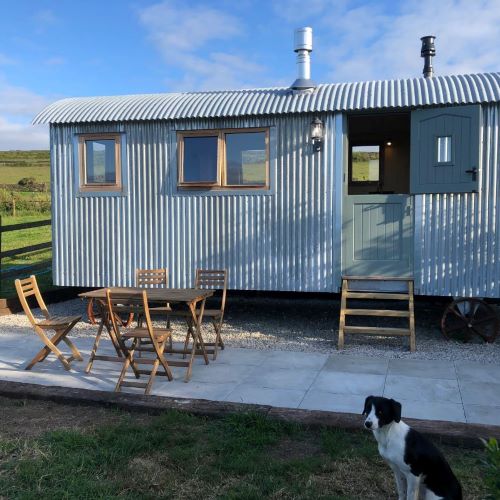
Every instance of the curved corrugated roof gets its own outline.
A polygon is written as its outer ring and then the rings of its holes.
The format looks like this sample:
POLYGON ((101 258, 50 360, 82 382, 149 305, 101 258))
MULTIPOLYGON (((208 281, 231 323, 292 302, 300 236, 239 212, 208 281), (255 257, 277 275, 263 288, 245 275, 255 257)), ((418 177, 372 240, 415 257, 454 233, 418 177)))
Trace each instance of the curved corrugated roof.
POLYGON ((146 120, 169 120, 176 119, 266 115, 292 113, 379 109, 496 102, 500 101, 500 72, 482 74, 439 76, 431 78, 420 78, 318 85, 313 92, 294 93, 288 88, 268 88, 241 90, 157 94, 71 98, 57 101, 47 107, 34 118, 33 123, 71 123, 146 120))

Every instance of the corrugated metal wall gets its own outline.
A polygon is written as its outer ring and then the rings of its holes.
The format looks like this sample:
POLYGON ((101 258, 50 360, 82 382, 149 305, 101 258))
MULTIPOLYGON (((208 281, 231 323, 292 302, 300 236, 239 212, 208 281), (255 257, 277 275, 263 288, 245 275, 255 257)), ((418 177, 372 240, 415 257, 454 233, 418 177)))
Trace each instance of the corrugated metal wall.
POLYGON ((164 122, 139 122, 51 127, 53 204, 54 284, 77 286, 133 285, 135 267, 153 268, 169 267, 171 286, 192 286, 195 267, 229 268, 229 286, 234 289, 311 291, 336 291, 339 276, 340 246, 333 232, 335 221, 334 155, 335 131, 334 114, 326 118, 327 139, 322 153, 313 154, 308 136, 312 115, 305 114, 282 117, 164 122), (171 150, 174 146, 175 129, 182 130, 190 129, 255 127, 268 125, 276 127, 276 163, 271 165, 271 174, 274 178, 274 194, 178 195, 172 188, 171 150), (128 194, 124 196, 76 196, 74 186, 73 141, 75 133, 114 131, 126 131, 128 164, 128 194))
POLYGON ((500 105, 483 106, 480 188, 478 193, 415 195, 415 267, 416 287, 420 294, 437 295, 500 297, 500 207, 498 202, 500 158, 500 105))
MULTIPOLYGON (((327 135, 324 152, 313 155, 308 137, 311 114, 280 117, 172 122, 133 122, 105 125, 51 126, 52 162, 54 264, 54 281, 56 285, 82 286, 132 285, 135 267, 169 267, 172 286, 191 286, 195 267, 228 268, 230 273, 230 287, 234 289, 312 291, 337 291, 340 277, 340 181, 333 162, 341 163, 342 154, 335 150, 335 125, 342 122, 333 113, 325 117, 327 135), (264 126, 276 126, 276 165, 271 167, 275 183, 275 194, 229 194, 221 196, 177 195, 171 192, 170 151, 174 129, 264 126), (74 190, 73 140, 75 133, 124 130, 127 134, 128 174, 129 194, 122 197, 76 197, 74 190)), ((482 157, 479 193, 415 195, 415 269, 416 287, 419 294, 500 297, 500 209, 498 201, 500 158, 500 105, 483 106, 482 157)))

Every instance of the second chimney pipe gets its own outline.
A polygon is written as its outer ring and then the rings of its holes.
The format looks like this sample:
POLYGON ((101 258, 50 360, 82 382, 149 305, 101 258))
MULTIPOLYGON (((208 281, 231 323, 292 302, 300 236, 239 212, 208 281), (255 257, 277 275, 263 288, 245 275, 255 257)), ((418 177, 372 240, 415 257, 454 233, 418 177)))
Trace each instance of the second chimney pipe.
POLYGON ((432 36, 425 36, 421 38, 422 44, 421 51, 421 55, 424 59, 424 63, 423 74, 425 78, 429 78, 434 76, 434 69, 432 65, 432 58, 436 55, 436 51, 434 42, 436 37, 431 35, 432 36))

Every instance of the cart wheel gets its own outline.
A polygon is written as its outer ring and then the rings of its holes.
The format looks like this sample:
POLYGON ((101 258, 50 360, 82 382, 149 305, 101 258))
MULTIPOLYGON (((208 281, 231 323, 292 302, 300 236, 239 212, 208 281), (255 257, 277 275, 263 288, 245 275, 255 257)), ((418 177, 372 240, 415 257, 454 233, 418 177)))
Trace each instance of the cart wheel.
MULTIPOLYGON (((97 318, 100 318, 101 314, 99 308, 95 306, 94 300, 95 299, 91 298, 88 303, 87 308, 87 315, 89 320, 91 324, 97 324, 97 318)), ((127 327, 131 324, 134 318, 134 314, 131 312, 126 320, 117 316, 120 326, 127 327)))
POLYGON ((467 343, 474 335, 478 335, 486 342, 493 342, 500 331, 500 319, 495 310, 488 304, 481 299, 473 298, 459 298, 448 305, 443 314, 441 322, 441 329, 444 336, 448 339, 460 340, 467 343))

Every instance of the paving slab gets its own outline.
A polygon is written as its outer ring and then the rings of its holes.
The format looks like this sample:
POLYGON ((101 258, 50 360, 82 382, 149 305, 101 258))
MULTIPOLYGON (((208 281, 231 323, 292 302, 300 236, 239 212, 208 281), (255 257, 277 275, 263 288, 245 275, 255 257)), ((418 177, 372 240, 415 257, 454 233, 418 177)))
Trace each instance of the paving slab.
POLYGON ((337 394, 354 394, 366 396, 371 395, 381 395, 383 391, 385 379, 385 375, 381 375, 360 373, 358 374, 349 372, 325 371, 322 370, 310 388, 337 394))
MULTIPOLYGON (((468 404, 464 404, 464 408, 466 417, 468 423, 474 423, 492 425, 500 426, 500 406, 474 405, 468 404)), ((486 438, 488 436, 483 436, 486 438)))
POLYGON ((267 352, 267 361, 271 367, 288 368, 292 368, 311 369, 318 370, 322 368, 329 356, 328 354, 291 351, 284 351, 272 350, 267 352))
POLYGON ((456 376, 455 366, 453 362, 442 360, 438 362, 434 361, 424 360, 398 359, 391 359, 388 363, 388 375, 403 375, 407 376, 431 378, 455 380, 456 376))
POLYGON ((379 358, 345 355, 330 355, 322 369, 326 371, 343 372, 356 373, 385 375, 387 372, 389 360, 385 358, 379 358))
POLYGON ((460 389, 462 396, 463 404, 472 404, 488 406, 500 406, 500 383, 469 382, 460 381, 460 389))
POLYGON ((467 361, 461 361, 460 363, 456 362, 456 370, 459 381, 470 382, 493 383, 500 383, 500 365, 489 364, 467 361))
POLYGON ((437 402, 458 403, 462 402, 459 388, 457 380, 416 377, 400 375, 388 375, 386 381, 383 396, 399 400, 405 400, 429 402, 437 402))
POLYGON ((309 388, 316 378, 319 371, 301 368, 290 368, 268 367, 264 369, 261 367, 254 367, 244 381, 247 384, 252 384, 257 387, 261 387, 279 389, 297 389, 305 391, 309 388))
POLYGON ((278 407, 293 408, 297 408, 304 397, 305 393, 304 390, 276 388, 259 387, 252 384, 239 384, 225 399, 225 401, 254 404, 268 405, 278 407))
POLYGON ((418 401, 398 399, 398 400, 402 405, 402 418, 413 418, 429 420, 436 420, 458 422, 466 422, 466 418, 463 406, 461 403, 450 403, 422 401, 418 401))
POLYGON ((332 411, 344 413, 352 413, 360 415, 360 426, 362 426, 362 413, 366 396, 359 394, 338 394, 316 389, 310 389, 305 395, 299 406, 300 409, 332 411))

